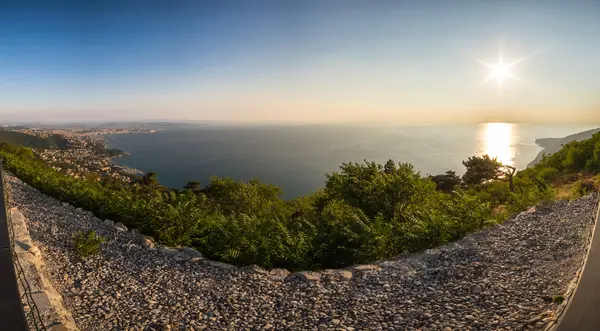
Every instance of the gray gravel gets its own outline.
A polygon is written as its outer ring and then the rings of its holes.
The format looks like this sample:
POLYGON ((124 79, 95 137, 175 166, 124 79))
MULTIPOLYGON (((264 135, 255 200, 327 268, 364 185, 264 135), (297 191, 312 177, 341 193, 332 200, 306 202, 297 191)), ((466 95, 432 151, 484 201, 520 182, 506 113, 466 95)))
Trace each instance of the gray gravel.
POLYGON ((501 329, 508 330, 543 329, 561 306, 551 302, 552 296, 563 294, 581 266, 595 213, 596 196, 592 195, 572 202, 557 202, 537 212, 524 213, 515 219, 452 244, 414 256, 404 256, 353 270, 353 276, 348 272, 309 274, 304 277, 291 277, 283 270, 266 271, 256 267, 237 268, 230 270, 202 263, 201 258, 186 261, 166 250, 154 249, 140 243, 139 236, 129 231, 119 231, 88 213, 45 196, 11 176, 6 176, 11 202, 27 217, 30 234, 39 247, 47 266, 49 276, 81 330, 236 330, 273 329, 313 330, 322 329, 349 330, 480 330, 501 329), (93 229, 106 238, 101 254, 83 262, 75 258, 70 247, 71 237, 80 230, 93 229))

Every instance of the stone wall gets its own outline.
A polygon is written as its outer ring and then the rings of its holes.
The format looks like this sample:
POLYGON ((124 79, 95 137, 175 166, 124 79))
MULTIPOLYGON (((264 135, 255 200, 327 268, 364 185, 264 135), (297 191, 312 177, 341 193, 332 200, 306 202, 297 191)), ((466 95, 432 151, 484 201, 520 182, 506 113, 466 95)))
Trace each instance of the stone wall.
MULTIPOLYGON (((11 223, 14 233, 14 250, 17 254, 19 261, 25 272, 25 276, 27 281, 31 287, 31 291, 35 304, 39 310, 46 328, 52 331, 73 331, 78 329, 69 311, 64 308, 62 304, 62 298, 54 288, 48 278, 44 275, 45 267, 44 261, 37 246, 32 242, 27 229, 26 220, 22 213, 15 208, 11 208, 8 215, 11 219, 11 223)), ((24 301, 24 308, 25 313, 34 308, 29 306, 24 301)), ((20 288, 22 294, 24 289, 20 288)))

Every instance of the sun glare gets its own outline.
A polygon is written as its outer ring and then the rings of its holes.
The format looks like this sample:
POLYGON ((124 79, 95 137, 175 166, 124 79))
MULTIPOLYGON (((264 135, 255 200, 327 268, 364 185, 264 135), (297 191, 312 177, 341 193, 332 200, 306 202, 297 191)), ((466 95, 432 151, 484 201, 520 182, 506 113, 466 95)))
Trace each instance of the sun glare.
POLYGON ((507 80, 511 79, 514 80, 518 80, 518 78, 513 74, 513 70, 516 65, 523 61, 527 59, 528 57, 513 62, 507 63, 504 60, 502 54, 500 54, 497 61, 493 62, 486 62, 479 60, 476 61, 485 66, 489 69, 488 77, 483 81, 488 81, 492 80, 496 81, 499 87, 501 88, 507 80))
POLYGON ((493 79, 500 83, 504 82, 504 80, 512 76, 510 70, 510 66, 503 63, 497 63, 499 64, 492 65, 490 68, 490 79, 493 79))
POLYGON ((512 144, 513 142, 513 125, 508 123, 486 123, 483 128, 484 132, 484 142, 485 144, 484 153, 493 158, 498 158, 499 161, 507 165, 513 165, 514 152, 512 144))

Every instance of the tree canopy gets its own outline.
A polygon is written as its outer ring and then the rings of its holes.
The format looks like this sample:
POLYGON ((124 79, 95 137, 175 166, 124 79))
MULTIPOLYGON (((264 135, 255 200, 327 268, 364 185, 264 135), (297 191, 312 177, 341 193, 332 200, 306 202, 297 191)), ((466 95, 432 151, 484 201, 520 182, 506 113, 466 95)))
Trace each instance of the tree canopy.
POLYGON ((461 177, 457 175, 455 171, 447 171, 446 173, 438 175, 430 176, 429 177, 436 185, 437 189, 446 192, 451 192, 458 186, 462 183, 461 177))
POLYGON ((381 213, 385 218, 402 217, 402 213, 424 200, 427 194, 435 189, 433 182, 420 176, 411 164, 405 163, 396 164, 390 160, 383 166, 374 162, 356 163, 345 163, 341 165, 339 172, 328 173, 325 185, 325 192, 330 198, 344 200, 351 206, 361 209, 368 217, 372 218, 381 213))
POLYGON ((18 146, 23 146, 31 148, 40 149, 63 149, 67 148, 68 144, 67 140, 63 136, 55 134, 51 135, 47 137, 40 137, 28 134, 10 130, 4 130, 0 129, 0 142, 9 143, 18 146))
POLYGON ((462 163, 466 167, 466 171, 462 178, 466 185, 480 185, 488 181, 495 180, 499 178, 502 174, 501 170, 502 164, 497 158, 492 158, 488 155, 481 156, 473 156, 462 163))

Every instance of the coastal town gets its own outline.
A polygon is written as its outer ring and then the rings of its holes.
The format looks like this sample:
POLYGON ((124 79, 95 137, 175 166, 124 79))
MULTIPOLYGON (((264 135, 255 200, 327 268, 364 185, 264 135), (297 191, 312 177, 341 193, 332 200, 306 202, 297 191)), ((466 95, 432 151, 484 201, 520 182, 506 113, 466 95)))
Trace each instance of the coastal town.
POLYGON ((105 181, 115 180, 128 183, 138 176, 143 175, 141 171, 113 163, 114 159, 128 154, 124 152, 108 148, 104 140, 105 135, 147 132, 150 133, 158 131, 157 129, 137 128, 50 128, 20 127, 15 129, 7 128, 3 129, 43 138, 58 135, 66 140, 66 148, 33 150, 43 161, 56 170, 77 178, 84 178, 92 180, 105 181))

